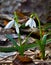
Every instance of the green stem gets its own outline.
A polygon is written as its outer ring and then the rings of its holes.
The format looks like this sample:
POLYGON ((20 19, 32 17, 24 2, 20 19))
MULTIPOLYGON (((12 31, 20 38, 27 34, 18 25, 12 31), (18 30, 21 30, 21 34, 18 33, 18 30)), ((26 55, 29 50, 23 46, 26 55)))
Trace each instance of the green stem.
POLYGON ((41 53, 41 58, 44 59, 45 57, 45 46, 42 47, 42 43, 41 45, 42 41, 41 43, 42 39, 42 33, 40 21, 36 13, 35 16, 37 18, 39 26, 40 34, 40 40, 41 44, 40 42, 41 47, 40 45, 41 50, 40 48, 42 55, 41 53), (43 47, 44 47, 44 48, 43 49, 43 47))
POLYGON ((27 43, 29 36, 34 32, 32 32, 25 38, 25 42, 23 43, 27 43))
POLYGON ((18 15, 17 17, 16 12, 14 12, 14 19, 17 24, 18 24, 18 15))
POLYGON ((39 26, 40 34, 40 39, 42 39, 42 33, 40 21, 37 14, 35 14, 36 19, 37 18, 39 26))
POLYGON ((19 51, 20 55, 23 56, 24 56, 24 53, 22 45, 21 44, 19 51))
MULTIPOLYGON (((14 19, 17 24, 18 24, 18 15, 17 17, 16 12, 14 12, 14 19)), ((18 37, 20 45, 21 47, 21 38, 20 33, 19 31, 18 37)))
POLYGON ((45 59, 45 49, 44 49, 40 52, 42 53, 41 56, 42 59, 45 59))
POLYGON ((21 42, 21 36, 19 32, 18 37, 18 38, 20 46, 22 45, 21 42))

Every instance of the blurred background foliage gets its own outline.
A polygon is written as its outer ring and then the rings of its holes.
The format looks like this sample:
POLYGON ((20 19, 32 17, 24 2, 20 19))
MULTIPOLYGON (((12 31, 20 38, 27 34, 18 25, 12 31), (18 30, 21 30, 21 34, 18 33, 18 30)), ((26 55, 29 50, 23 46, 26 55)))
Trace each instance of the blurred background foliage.
POLYGON ((7 14, 11 16, 12 16, 12 15, 15 10, 18 11, 19 11, 25 14, 25 15, 29 15, 30 13, 35 12, 37 13, 41 21, 41 22, 46 23, 46 22, 50 22, 51 18, 51 11, 50 13, 51 9, 50 11, 51 5, 50 7, 51 3, 51 0, 0 0, 0 14, 7 14))

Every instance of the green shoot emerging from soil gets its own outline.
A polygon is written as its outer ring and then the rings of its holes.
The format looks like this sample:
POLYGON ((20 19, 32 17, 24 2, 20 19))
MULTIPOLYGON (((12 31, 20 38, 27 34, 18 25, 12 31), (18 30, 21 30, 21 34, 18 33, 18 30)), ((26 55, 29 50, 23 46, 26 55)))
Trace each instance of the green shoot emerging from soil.
MULTIPOLYGON (((42 35, 41 24, 40 26, 40 21, 37 14, 35 12, 34 15, 38 21, 40 34, 40 40, 37 39, 36 43, 38 44, 41 54, 41 58, 44 59, 45 59, 45 48, 47 42, 48 44, 47 40, 47 36, 51 33, 42 35)), ((49 43, 50 41, 51 39, 49 39, 49 43)))

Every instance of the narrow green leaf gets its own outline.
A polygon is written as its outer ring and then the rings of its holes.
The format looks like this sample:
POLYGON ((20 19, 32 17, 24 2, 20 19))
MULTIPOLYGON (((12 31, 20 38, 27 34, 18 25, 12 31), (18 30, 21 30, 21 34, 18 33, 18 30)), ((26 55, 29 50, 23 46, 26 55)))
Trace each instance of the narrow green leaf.
POLYGON ((51 23, 46 24, 48 23, 46 23, 43 27, 44 31, 45 30, 51 29, 51 23))
POLYGON ((32 48, 39 46, 35 43, 30 43, 32 44, 23 44, 23 47, 24 51, 29 49, 32 48))
POLYGON ((45 35, 43 35, 41 42, 44 46, 46 43, 47 38, 47 34, 45 35))
POLYGON ((17 51, 17 48, 12 46, 13 47, 0 47, 0 52, 8 52, 17 51))
POLYGON ((7 33, 6 37, 11 41, 12 41, 13 45, 18 49, 16 50, 19 50, 19 46, 18 46, 16 41, 9 35, 7 33))
POLYGON ((24 47, 21 45, 18 52, 21 53, 19 54, 23 56, 24 54, 24 47))
POLYGON ((22 29, 26 28, 25 23, 23 23, 20 27, 20 29, 22 29))
POLYGON ((43 60, 45 57, 45 48, 47 37, 47 33, 45 36, 44 34, 41 40, 41 51, 42 55, 41 56, 43 60))
POLYGON ((33 32, 31 32, 25 39, 24 43, 27 43, 28 39, 33 32))
POLYGON ((12 40, 12 42, 14 45, 15 47, 17 44, 17 43, 8 33, 6 36, 11 42, 12 40))
POLYGON ((36 39, 36 43, 37 43, 40 50, 41 52, 42 48, 41 40, 36 39))
POLYGON ((51 39, 48 39, 46 42, 46 44, 51 43, 51 39))

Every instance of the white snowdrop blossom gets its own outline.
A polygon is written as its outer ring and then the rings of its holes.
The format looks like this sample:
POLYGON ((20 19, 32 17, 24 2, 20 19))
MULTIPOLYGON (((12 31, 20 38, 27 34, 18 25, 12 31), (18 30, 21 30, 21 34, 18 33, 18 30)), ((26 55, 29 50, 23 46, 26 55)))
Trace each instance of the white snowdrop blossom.
POLYGON ((15 25, 16 31, 18 34, 19 32, 19 27, 17 23, 13 20, 9 22, 4 28, 5 29, 9 29, 14 25, 15 25))
POLYGON ((19 26, 15 21, 15 28, 17 33, 19 34, 19 26))
POLYGON ((36 27, 36 24, 34 20, 32 19, 34 18, 30 18, 26 23, 25 26, 28 26, 28 24, 30 28, 36 27))
POLYGON ((6 25, 4 29, 9 29, 13 26, 14 22, 14 20, 11 21, 6 25))

